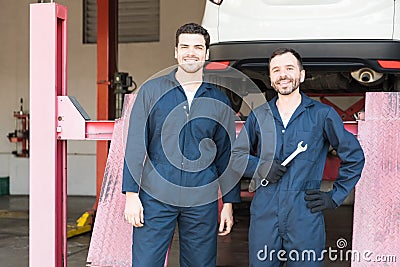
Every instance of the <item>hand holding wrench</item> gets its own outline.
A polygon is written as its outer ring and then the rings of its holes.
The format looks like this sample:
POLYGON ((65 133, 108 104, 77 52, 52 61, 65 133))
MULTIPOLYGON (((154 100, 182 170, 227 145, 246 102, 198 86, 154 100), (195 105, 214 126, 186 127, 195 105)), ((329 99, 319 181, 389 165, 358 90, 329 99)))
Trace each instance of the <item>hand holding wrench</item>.
MULTIPOLYGON (((298 154, 307 150, 307 144, 304 146, 302 146, 303 141, 300 141, 297 146, 296 150, 287 158, 280 164, 283 166, 285 166, 291 162, 298 154)), ((264 179, 261 180, 261 186, 265 186, 268 185, 269 181, 264 178, 264 179)))

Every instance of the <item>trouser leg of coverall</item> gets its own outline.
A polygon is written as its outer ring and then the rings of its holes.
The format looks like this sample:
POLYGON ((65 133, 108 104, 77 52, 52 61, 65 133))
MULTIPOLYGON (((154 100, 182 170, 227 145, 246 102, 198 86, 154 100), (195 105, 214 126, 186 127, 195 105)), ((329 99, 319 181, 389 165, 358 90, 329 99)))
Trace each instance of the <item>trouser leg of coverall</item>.
POLYGON ((218 206, 216 201, 206 205, 195 207, 182 208, 178 219, 178 223, 180 244, 180 267, 216 267, 217 244, 218 222, 218 206))
POLYGON ((311 213, 305 203, 303 191, 284 191, 276 193, 262 189, 257 192, 253 200, 251 208, 251 217, 249 235, 250 266, 281 266, 285 260, 287 267, 319 267, 323 266, 323 260, 321 256, 321 252, 324 248, 325 244, 325 238, 324 221, 322 212, 318 213, 311 213), (287 203, 293 203, 288 206, 287 203))
POLYGON ((142 203, 144 210, 144 227, 134 228, 133 234, 132 255, 132 266, 137 267, 160 267, 164 266, 166 255, 176 224, 178 213, 177 208, 160 202, 157 200, 147 196, 142 191, 141 195, 142 203))
POLYGON ((249 266, 252 267, 276 267, 283 266, 283 263, 277 258, 278 251, 282 249, 282 238, 279 236, 277 222, 277 220, 275 224, 272 223, 273 218, 277 218, 277 215, 270 214, 274 212, 272 212, 267 214, 252 213, 250 219, 249 238, 249 266), (267 225, 265 222, 265 217, 270 217, 268 216, 273 216, 268 219, 269 223, 267 225))
POLYGON ((250 215, 249 242, 249 263, 251 267, 265 266, 268 267, 278 267, 283 265, 277 256, 277 252, 282 249, 282 237, 280 236, 278 222, 278 203, 277 192, 268 192, 265 187, 260 187, 256 192, 251 204, 250 211, 251 217, 250 215))
POLYGON ((285 249, 288 253, 292 252, 292 255, 285 255, 288 260, 287 267, 323 267, 323 258, 324 256, 322 252, 325 248, 325 244, 326 238, 323 213, 322 212, 316 213, 311 213, 308 209, 303 212, 308 215, 298 219, 294 222, 288 221, 287 233, 283 245, 285 249))

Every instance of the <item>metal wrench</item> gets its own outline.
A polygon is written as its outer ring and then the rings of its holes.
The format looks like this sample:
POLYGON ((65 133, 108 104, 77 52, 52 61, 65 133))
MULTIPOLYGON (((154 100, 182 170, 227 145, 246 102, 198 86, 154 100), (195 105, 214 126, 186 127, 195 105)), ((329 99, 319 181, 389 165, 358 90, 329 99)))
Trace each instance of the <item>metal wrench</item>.
POLYGON ((291 162, 298 154, 307 150, 307 144, 304 145, 306 146, 302 146, 303 141, 300 141, 297 146, 296 150, 287 158, 280 164, 283 166, 285 166, 291 162))
MULTIPOLYGON (((284 160, 281 164, 283 166, 285 166, 291 162, 296 156, 302 152, 306 151, 307 149, 307 144, 306 144, 303 146, 302 147, 303 141, 300 141, 297 146, 296 150, 284 160)), ((269 182, 269 181, 264 178, 264 179, 261 180, 261 186, 267 186, 269 182)))

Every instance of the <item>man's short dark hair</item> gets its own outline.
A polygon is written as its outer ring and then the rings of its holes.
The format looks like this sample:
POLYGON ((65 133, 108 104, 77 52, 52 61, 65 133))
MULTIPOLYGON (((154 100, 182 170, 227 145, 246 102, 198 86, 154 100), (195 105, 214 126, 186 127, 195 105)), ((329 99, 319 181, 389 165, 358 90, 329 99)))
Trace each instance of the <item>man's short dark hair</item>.
POLYGON ((269 64, 270 63, 272 59, 276 56, 286 54, 286 53, 290 53, 294 56, 295 56, 298 61, 299 66, 300 70, 303 70, 303 66, 302 59, 299 53, 293 49, 289 48, 279 48, 275 50, 274 50, 271 55, 269 60, 269 64))
POLYGON ((178 46, 179 40, 179 36, 182 34, 202 34, 205 40, 206 49, 208 49, 210 44, 210 36, 207 30, 200 25, 195 23, 187 23, 178 28, 178 29, 176 33, 176 47, 178 46))

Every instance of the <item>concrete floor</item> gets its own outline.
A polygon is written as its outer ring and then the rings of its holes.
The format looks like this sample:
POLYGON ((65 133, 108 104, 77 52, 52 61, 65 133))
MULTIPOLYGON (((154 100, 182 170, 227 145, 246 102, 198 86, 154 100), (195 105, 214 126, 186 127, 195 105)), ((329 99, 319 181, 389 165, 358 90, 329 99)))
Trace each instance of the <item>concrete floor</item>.
MULTIPOLYGON (((28 227, 28 214, 29 200, 27 196, 0 196, 0 249, 1 267, 20 267, 29 266, 28 251, 29 236, 28 227)), ((248 247, 247 234, 249 222, 249 204, 251 203, 246 201, 235 207, 236 221, 233 231, 230 235, 218 238, 218 253, 217 266, 230 266, 241 267, 248 266, 248 247)), ((338 239, 343 238, 348 242, 346 249, 351 249, 352 221, 353 211, 352 206, 348 205, 339 208, 334 211, 325 212, 325 219, 327 231, 327 247, 336 248, 336 243, 338 239)), ((85 266, 90 239, 90 233, 68 239, 68 267, 80 267, 85 266)), ((85 211, 91 209, 95 200, 94 197, 68 197, 68 222, 73 224, 78 217, 85 211)), ((169 265, 173 267, 179 266, 179 243, 177 235, 175 235, 171 251, 169 265)), ((337 260, 330 262, 328 258, 323 266, 336 267, 350 266, 350 262, 337 260)))
MULTIPOLYGON (((29 266, 29 217, 29 200, 28 196, 0 196, 0 249, 1 267, 22 267, 29 266)), ((86 265, 86 260, 90 239, 90 233, 72 238, 68 240, 68 267, 81 267, 86 265)), ((95 201, 95 197, 69 197, 67 201, 68 207, 68 224, 74 225, 76 220, 81 216, 84 211, 91 209, 95 201)))

